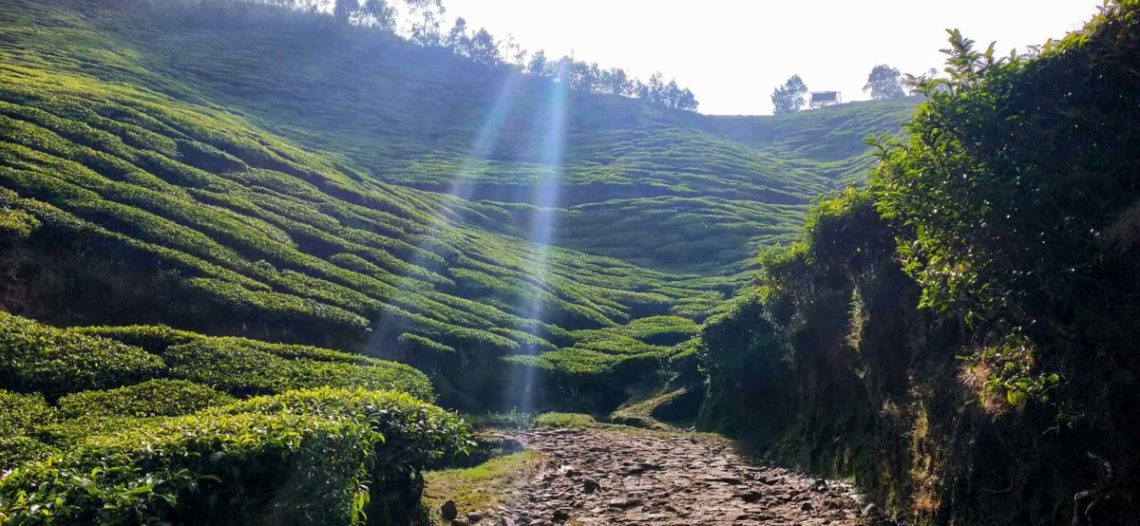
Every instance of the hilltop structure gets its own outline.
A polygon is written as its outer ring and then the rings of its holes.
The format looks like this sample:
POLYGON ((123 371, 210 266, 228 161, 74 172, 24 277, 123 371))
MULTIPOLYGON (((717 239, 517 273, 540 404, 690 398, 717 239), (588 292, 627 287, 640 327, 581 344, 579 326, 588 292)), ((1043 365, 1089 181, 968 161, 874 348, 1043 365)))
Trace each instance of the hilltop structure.
POLYGON ((811 109, 815 109, 827 106, 841 104, 842 102, 841 93, 837 91, 822 91, 818 92, 810 92, 809 107, 811 109))

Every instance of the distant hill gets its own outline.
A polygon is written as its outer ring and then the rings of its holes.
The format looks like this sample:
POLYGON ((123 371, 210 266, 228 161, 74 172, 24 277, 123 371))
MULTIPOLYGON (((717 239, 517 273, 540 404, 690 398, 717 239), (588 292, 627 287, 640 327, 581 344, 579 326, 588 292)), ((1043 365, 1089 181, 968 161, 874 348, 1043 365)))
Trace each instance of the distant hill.
POLYGON ((147 3, 114 10, 102 2, 13 0, 0 7, 0 208, 5 215, 3 308, 18 314, 60 325, 156 323, 207 333, 317 344, 398 359, 419 366, 435 379, 443 401, 457 405, 496 396, 501 355, 560 375, 640 378, 687 351, 685 342, 703 319, 748 278, 757 246, 790 239, 812 198, 860 178, 870 163, 863 136, 896 131, 916 104, 911 100, 851 104, 782 117, 715 117, 657 107, 627 98, 569 92, 556 83, 473 62, 368 30, 332 27, 324 17, 270 8, 236 11, 147 3))

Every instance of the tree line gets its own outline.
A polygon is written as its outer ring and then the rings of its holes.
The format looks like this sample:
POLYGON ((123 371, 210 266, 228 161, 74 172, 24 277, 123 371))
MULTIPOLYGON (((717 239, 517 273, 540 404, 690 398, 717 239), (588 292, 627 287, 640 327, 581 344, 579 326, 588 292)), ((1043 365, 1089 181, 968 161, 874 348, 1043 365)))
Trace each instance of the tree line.
MULTIPOLYGON (((910 94, 914 87, 924 82, 927 76, 904 75, 897 69, 885 64, 881 64, 873 67, 863 88, 863 92, 868 92, 873 100, 883 100, 906 97, 910 94)), ((775 88, 770 96, 774 109, 774 114, 779 115, 797 112, 807 105, 806 96, 810 90, 799 75, 793 75, 782 85, 775 88)))
MULTIPOLYGON (((463 17, 456 18, 450 28, 444 32, 441 23, 446 10, 441 0, 334 0, 332 15, 337 24, 369 27, 399 35, 416 44, 427 47, 441 47, 479 63, 495 66, 510 66, 530 75, 568 84, 572 90, 590 93, 615 95, 639 99, 668 108, 695 111, 700 103, 692 91, 677 84, 675 80, 665 81, 662 72, 654 73, 646 82, 631 76, 622 68, 603 69, 595 62, 589 63, 567 56, 548 58, 543 50, 532 52, 525 49, 511 36, 497 38, 484 28, 471 29, 463 17)), ((262 0, 269 3, 314 11, 321 10, 321 4, 310 0, 262 0)))

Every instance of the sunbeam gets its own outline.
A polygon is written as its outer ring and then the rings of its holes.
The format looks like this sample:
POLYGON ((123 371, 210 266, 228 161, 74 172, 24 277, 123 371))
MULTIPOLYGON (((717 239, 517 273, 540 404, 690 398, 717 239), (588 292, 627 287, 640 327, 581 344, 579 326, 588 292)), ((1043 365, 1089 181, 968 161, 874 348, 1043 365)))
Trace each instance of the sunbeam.
MULTIPOLYGON (((485 116, 462 166, 451 179, 446 194, 442 196, 432 216, 435 221, 421 237, 416 245, 418 249, 409 262, 411 268, 427 268, 425 255, 429 245, 439 242, 446 235, 457 206, 470 197, 474 188, 479 166, 484 162, 494 149, 503 129, 504 123, 517 97, 522 76, 516 72, 507 76, 500 87, 493 103, 485 116)), ((382 358, 406 361, 410 357, 400 355, 398 341, 400 331, 399 316, 386 312, 374 323, 365 348, 369 353, 382 358)), ((419 283, 406 274, 402 276, 395 295, 387 300, 390 305, 402 304, 410 296, 411 288, 419 283)))
MULTIPOLYGON (((544 315, 542 290, 545 284, 549 261, 549 251, 553 241, 560 186, 564 168, 563 159, 566 137, 566 120, 568 96, 568 83, 564 80, 547 85, 547 109, 537 113, 537 118, 545 118, 545 122, 540 122, 535 128, 543 131, 538 147, 539 161, 546 169, 537 177, 531 201, 535 206, 527 230, 530 246, 530 262, 532 266, 532 282, 535 288, 533 294, 519 299, 527 303, 519 311, 526 313, 526 318, 539 323, 544 315)), ((533 412, 536 392, 540 386, 536 385, 536 368, 532 365, 511 367, 512 373, 505 392, 505 409, 516 409, 523 413, 533 412)), ((528 342, 521 349, 522 354, 533 357, 538 351, 537 346, 528 342)), ((559 76, 565 80, 565 71, 559 76)))

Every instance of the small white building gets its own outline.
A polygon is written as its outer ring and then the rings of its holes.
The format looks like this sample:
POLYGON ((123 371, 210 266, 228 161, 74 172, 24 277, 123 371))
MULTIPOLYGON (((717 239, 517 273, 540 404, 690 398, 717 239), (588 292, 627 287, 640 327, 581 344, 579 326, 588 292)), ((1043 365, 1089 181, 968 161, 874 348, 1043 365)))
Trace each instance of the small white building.
POLYGON ((818 92, 810 92, 809 105, 810 110, 826 106, 842 104, 841 93, 837 91, 820 91, 818 92))

